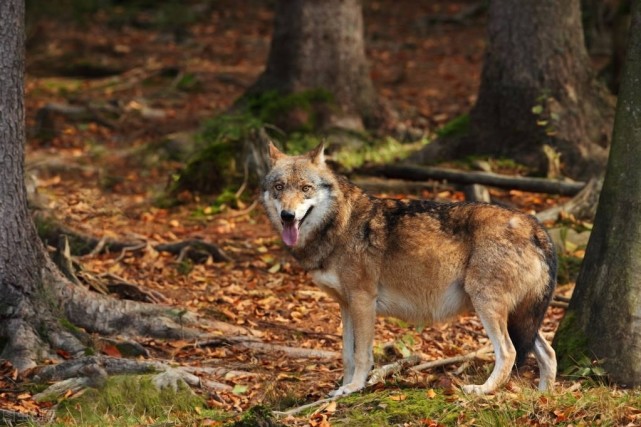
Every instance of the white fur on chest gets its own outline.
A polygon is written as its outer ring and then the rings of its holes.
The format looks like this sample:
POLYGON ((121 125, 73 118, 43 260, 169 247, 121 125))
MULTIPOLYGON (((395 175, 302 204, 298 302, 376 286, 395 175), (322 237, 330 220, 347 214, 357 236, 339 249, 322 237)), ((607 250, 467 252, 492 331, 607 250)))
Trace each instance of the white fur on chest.
POLYGON ((335 271, 331 270, 315 270, 310 272, 313 282, 317 285, 324 288, 328 288, 337 292, 342 293, 342 287, 338 276, 335 271))

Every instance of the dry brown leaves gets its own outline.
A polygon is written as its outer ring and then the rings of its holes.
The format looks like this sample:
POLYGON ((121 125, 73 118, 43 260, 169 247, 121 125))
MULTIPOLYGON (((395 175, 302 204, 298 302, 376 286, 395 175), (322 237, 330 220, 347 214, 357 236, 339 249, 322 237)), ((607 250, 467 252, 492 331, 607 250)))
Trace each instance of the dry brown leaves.
MULTIPOLYGON (((219 245, 236 260, 231 263, 179 263, 175 256, 157 252, 149 245, 143 250, 85 256, 79 260, 89 272, 114 274, 143 288, 163 293, 171 304, 246 329, 264 341, 298 347, 340 351, 340 318, 337 304, 311 284, 307 275, 290 260, 259 211, 231 218, 222 215, 197 216, 195 212, 207 212, 208 202, 193 196, 189 204, 169 210, 154 207, 153 200, 177 165, 168 161, 139 166, 122 153, 158 139, 171 132, 194 129, 204 119, 227 108, 261 72, 268 51, 272 14, 264 5, 223 0, 208 19, 189 28, 192 43, 178 43, 157 32, 135 27, 113 28, 101 14, 90 26, 77 27, 46 20, 39 29, 50 36, 40 39, 30 53, 27 83, 27 126, 33 129, 37 110, 48 102, 63 102, 70 91, 80 99, 131 106, 112 129, 94 122, 78 123, 64 117, 57 118, 54 138, 29 138, 28 159, 53 160, 83 168, 50 169, 37 175, 42 203, 70 227, 100 237, 161 243, 200 237, 219 245), (93 55, 103 55, 116 66, 129 71, 116 79, 78 80, 46 77, 38 68, 47 57, 51 62, 80 45, 93 55), (143 86, 141 77, 165 66, 199 77, 199 91, 181 92, 171 89, 171 79, 149 78, 143 86), (142 97, 155 109, 163 111, 163 119, 146 118, 134 112, 142 97)), ((423 14, 451 12, 457 3, 373 1, 365 11, 373 80, 380 94, 392 101, 403 122, 430 132, 437 126, 468 110, 477 92, 484 40, 483 22, 472 20, 468 26, 426 25, 419 22, 423 14)), ((189 341, 146 340, 141 341, 153 357, 203 368, 203 377, 228 385, 232 390, 205 392, 209 407, 239 411, 258 403, 276 404, 292 397, 304 400, 318 399, 334 388, 341 374, 340 362, 293 359, 280 354, 265 354, 229 345, 200 347, 189 341), (204 368, 224 368, 227 373, 212 374, 204 368)), ((474 351, 488 342, 476 317, 463 317, 453 324, 418 329, 387 318, 377 320, 377 350, 384 360, 383 346, 391 343, 397 353, 416 353, 429 360, 474 351)), ((8 365, 2 365, 0 407, 39 415, 42 408, 33 403, 8 365)), ((548 206, 557 200, 540 195, 492 190, 492 195, 526 210, 548 206)), ((426 373, 404 380, 410 383, 433 383, 436 388, 453 389, 450 378, 426 373)), ((543 328, 552 333, 563 311, 552 308, 543 328)), ((461 201, 462 193, 444 192, 424 197, 461 201)), ((324 426, 331 411, 326 408, 310 424, 324 426)), ((101 352, 116 357, 120 354, 113 346, 105 345, 101 352)), ((425 420, 425 425, 437 425, 433 420, 425 420)))

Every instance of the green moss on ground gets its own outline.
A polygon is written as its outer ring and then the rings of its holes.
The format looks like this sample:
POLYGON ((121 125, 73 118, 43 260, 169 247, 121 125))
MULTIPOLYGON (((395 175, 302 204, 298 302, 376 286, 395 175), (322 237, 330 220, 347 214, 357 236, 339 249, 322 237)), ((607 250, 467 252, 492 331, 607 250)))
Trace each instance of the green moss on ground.
POLYGON ((604 386, 588 387, 578 390, 563 388, 553 393, 541 393, 527 385, 517 392, 504 390, 488 396, 472 396, 459 393, 446 393, 442 390, 408 389, 387 390, 350 396, 339 400, 336 412, 327 415, 332 426, 366 427, 383 426, 423 426, 427 425, 450 426, 482 426, 541 425, 602 425, 606 426, 627 425, 637 419, 638 411, 633 409, 641 407, 641 390, 618 390, 604 386))
POLYGON ((225 419, 225 415, 204 409, 204 402, 202 398, 196 395, 185 385, 179 386, 177 392, 168 387, 159 390, 152 384, 152 375, 124 375, 110 377, 104 387, 100 389, 87 389, 77 397, 62 401, 59 405, 57 411, 57 417, 54 425, 63 426, 95 426, 99 425, 124 426, 151 425, 161 423, 172 423, 172 425, 197 425, 205 419, 225 419))

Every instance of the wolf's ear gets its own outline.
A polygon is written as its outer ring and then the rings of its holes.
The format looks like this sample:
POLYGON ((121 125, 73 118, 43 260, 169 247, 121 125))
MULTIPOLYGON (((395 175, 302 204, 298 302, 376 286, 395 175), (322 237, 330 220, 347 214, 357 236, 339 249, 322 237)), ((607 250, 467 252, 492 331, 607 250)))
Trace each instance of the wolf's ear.
POLYGON ((318 146, 308 153, 308 155, 312 162, 313 163, 320 166, 325 164, 325 157, 324 152, 325 146, 324 142, 321 142, 318 146))
POLYGON ((276 162, 278 160, 287 156, 281 152, 273 143, 270 139, 268 147, 269 147, 269 154, 271 161, 271 165, 273 166, 276 162))

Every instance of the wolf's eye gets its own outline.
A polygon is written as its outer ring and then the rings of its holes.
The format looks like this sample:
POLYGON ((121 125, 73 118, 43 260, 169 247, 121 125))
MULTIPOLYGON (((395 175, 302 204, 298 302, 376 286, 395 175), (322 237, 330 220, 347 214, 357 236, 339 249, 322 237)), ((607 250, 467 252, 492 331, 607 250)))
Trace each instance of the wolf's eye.
POLYGON ((311 190, 311 186, 309 185, 305 185, 300 189, 305 193, 306 193, 310 191, 311 190))
POLYGON ((280 191, 282 191, 284 189, 284 185, 281 183, 274 185, 275 190, 280 191))

